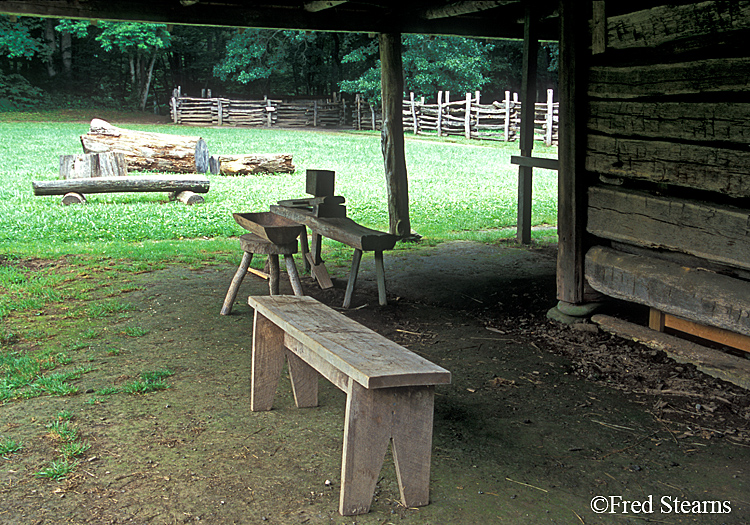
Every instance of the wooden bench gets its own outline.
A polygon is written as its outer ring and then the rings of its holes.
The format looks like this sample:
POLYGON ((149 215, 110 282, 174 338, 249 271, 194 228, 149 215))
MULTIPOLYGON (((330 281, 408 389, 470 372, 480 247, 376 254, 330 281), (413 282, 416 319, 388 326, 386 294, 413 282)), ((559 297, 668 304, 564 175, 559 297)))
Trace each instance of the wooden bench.
POLYGON ((308 248, 306 235, 302 236, 302 250, 306 263, 306 268, 310 267, 314 276, 322 288, 333 287, 321 257, 321 245, 322 237, 326 237, 352 247, 354 251, 343 307, 349 309, 354 290, 363 251, 373 251, 374 255, 377 285, 380 305, 387 305, 383 259, 383 251, 392 250, 400 237, 365 227, 346 217, 334 218, 317 217, 312 213, 302 209, 272 204, 270 208, 272 212, 309 227, 313 233, 312 246, 312 252, 308 248))
POLYGON ((288 362, 296 407, 310 407, 318 405, 318 377, 323 376, 347 394, 339 509, 342 516, 368 513, 389 442, 392 446, 402 502, 407 508, 429 504, 429 484, 433 418, 434 385, 450 383, 451 373, 309 297, 283 296, 250 296, 248 302, 255 310, 252 356, 251 391, 251 411, 271 410, 285 358, 288 362))
POLYGON ((82 194, 91 193, 132 192, 170 192, 170 198, 178 200, 186 204, 203 203, 203 198, 197 193, 205 193, 209 191, 210 183, 209 179, 202 175, 180 175, 176 176, 146 175, 133 176, 126 175, 120 176, 64 179, 32 182, 33 194, 38 196, 55 195, 64 195, 63 204, 80 203, 86 201, 82 194))

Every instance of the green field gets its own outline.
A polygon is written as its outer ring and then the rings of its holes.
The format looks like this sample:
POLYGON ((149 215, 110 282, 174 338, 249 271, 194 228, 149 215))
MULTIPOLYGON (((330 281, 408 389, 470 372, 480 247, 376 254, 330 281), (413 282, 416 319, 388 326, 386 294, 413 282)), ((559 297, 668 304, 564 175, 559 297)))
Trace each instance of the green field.
MULTIPOLYGON (((225 240, 245 232, 232 220, 232 212, 264 211, 281 199, 304 197, 305 168, 335 170, 337 194, 345 196, 349 217, 375 229, 387 230, 388 220, 385 182, 379 132, 318 132, 291 130, 180 127, 171 125, 135 125, 111 120, 114 125, 147 131, 203 136, 211 153, 292 153, 297 171, 293 174, 234 177, 211 175, 211 188, 203 205, 191 206, 167 201, 165 193, 94 194, 87 197, 87 205, 61 206, 59 196, 37 197, 32 194, 31 181, 57 179, 59 155, 82 152, 78 136, 88 131, 88 124, 74 122, 12 121, 6 116, 0 124, 0 164, 4 178, 0 190, 0 252, 40 256, 67 253, 137 252, 145 241, 151 246, 148 252, 159 251, 149 241, 192 239, 213 240, 219 247, 225 240)), ((417 138, 407 134, 406 149, 412 228, 430 243, 453 239, 491 240, 514 235, 516 220, 517 168, 509 163, 509 156, 518 152, 517 143, 494 143, 449 139, 417 138)), ((556 172, 535 170, 533 224, 555 225, 557 193, 556 172)), ((556 149, 537 145, 536 155, 556 157, 556 149)))

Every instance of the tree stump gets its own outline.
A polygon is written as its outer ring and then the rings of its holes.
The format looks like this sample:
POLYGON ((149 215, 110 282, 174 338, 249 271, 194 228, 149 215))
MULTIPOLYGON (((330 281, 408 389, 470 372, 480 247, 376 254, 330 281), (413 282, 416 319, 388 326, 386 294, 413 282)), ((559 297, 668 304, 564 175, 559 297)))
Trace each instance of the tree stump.
POLYGON ((107 152, 103 153, 70 155, 60 155, 60 175, 62 179, 68 179, 121 176, 127 175, 128 171, 124 154, 120 153, 107 152))

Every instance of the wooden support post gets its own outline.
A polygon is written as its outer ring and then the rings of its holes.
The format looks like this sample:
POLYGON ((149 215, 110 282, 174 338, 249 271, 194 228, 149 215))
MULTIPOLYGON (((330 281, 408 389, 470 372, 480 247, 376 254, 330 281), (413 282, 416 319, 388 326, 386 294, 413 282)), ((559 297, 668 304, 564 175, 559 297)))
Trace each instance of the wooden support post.
POLYGON ((223 104, 221 99, 217 99, 217 106, 218 126, 222 126, 223 124, 223 104))
POLYGON ((561 22, 559 70, 559 129, 558 216, 557 299, 568 303, 577 304, 584 302, 584 273, 587 201, 584 164, 586 156, 586 105, 581 97, 586 97, 585 53, 588 47, 587 38, 588 34, 587 21, 591 18, 580 2, 573 0, 561 0, 559 9, 561 22))
POLYGON ((404 138, 402 117, 403 79, 401 48, 401 34, 380 34, 379 39, 381 63, 381 79, 383 118, 383 124, 381 136, 381 145, 383 153, 387 185, 389 215, 390 221, 389 230, 391 234, 403 237, 410 235, 411 229, 409 214, 408 182, 404 146, 404 138))
POLYGON ((357 130, 361 130, 361 97, 359 93, 357 93, 355 98, 356 108, 356 128, 357 130))
POLYGON ((220 312, 221 315, 228 315, 231 313, 232 307, 238 293, 240 285, 243 281, 253 257, 253 254, 249 252, 243 252, 243 256, 240 264, 232 280, 227 294, 220 312))
MULTIPOLYGON (((531 5, 527 3, 524 27, 524 34, 522 80, 523 97, 521 111, 521 119, 520 142, 521 156, 528 157, 532 156, 534 137, 535 105, 536 97, 536 71, 538 44, 535 25, 537 21, 533 18, 531 5)), ((518 195, 517 240, 523 244, 530 244, 531 238, 532 188, 533 168, 529 166, 519 166, 518 195)))
POLYGON ((351 301, 355 286, 363 252, 359 249, 355 249, 352 259, 348 281, 343 304, 343 308, 349 308, 351 305, 351 301))
POLYGON ((313 127, 317 127, 318 117, 318 101, 314 99, 313 104, 313 127))

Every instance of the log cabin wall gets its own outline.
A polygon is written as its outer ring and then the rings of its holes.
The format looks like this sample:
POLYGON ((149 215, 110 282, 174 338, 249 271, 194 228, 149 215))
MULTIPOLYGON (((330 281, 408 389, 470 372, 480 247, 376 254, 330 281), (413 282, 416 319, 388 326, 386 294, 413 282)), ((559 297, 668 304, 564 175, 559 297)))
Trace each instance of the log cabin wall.
POLYGON ((645 305, 705 325, 750 336, 750 80, 750 2, 709 1, 664 5, 633 12, 622 12, 623 2, 593 2, 591 62, 587 88, 588 113, 585 164, 588 180, 588 205, 587 228, 592 246, 585 255, 585 275, 590 286, 606 295, 645 305), (621 10, 617 13, 608 12, 610 5, 621 10))

